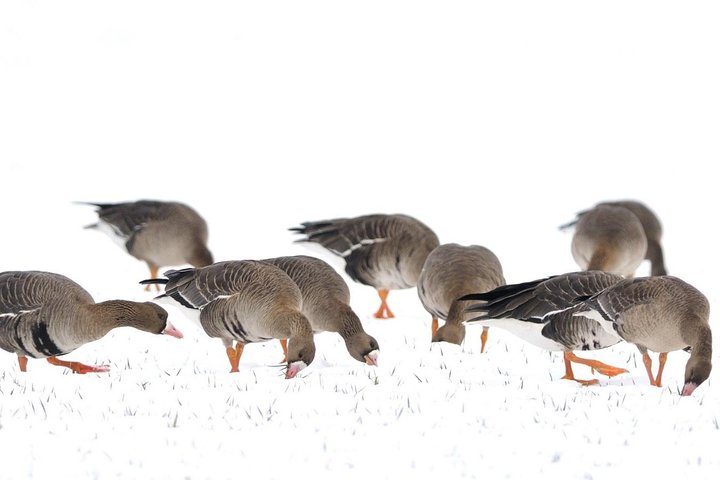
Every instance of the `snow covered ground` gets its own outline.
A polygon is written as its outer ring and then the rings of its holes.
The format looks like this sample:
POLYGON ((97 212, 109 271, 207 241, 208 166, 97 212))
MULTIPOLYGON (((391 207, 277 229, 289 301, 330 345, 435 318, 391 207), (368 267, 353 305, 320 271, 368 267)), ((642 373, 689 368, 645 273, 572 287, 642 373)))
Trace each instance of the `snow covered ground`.
MULTIPOLYGON (((431 226, 443 242, 483 244, 498 254, 510 283, 577 269, 570 254, 570 235, 556 229, 580 210, 607 199, 635 198, 646 202, 662 218, 668 269, 710 297, 713 328, 718 328, 717 186, 713 166, 720 155, 720 63, 720 8, 712 2, 361 2, 58 2, 40 1, 0 3, 0 154, 3 194, 0 270, 39 269, 66 274, 88 289, 96 300, 152 298, 136 284, 148 271, 101 234, 80 228, 95 219, 93 211, 72 201, 116 201, 149 198, 181 200, 195 207, 210 223, 210 246, 218 261, 307 253, 286 229, 302 221, 378 212, 411 214, 431 226)), ((720 473, 720 391, 714 374, 689 399, 677 396, 687 354, 670 353, 662 390, 649 386, 638 352, 626 344, 588 355, 630 371, 588 389, 562 379, 562 360, 493 328, 487 353, 479 354, 479 327, 471 327, 464 347, 429 344, 429 320, 412 289, 390 294, 396 321, 371 320, 378 301, 374 290, 351 283, 353 307, 382 348, 377 369, 352 361, 336 335, 318 335, 318 359, 295 380, 285 381, 276 366, 282 355, 276 342, 247 347, 238 374, 230 374, 223 348, 186 322, 180 311, 169 307, 171 319, 187 336, 183 341, 121 329, 67 357, 113 367, 108 374, 71 375, 38 359, 21 375, 13 354, 0 352, 0 478, 222 478, 237 477, 396 478, 403 476, 458 478, 616 478, 620 476, 717 478, 720 473)))

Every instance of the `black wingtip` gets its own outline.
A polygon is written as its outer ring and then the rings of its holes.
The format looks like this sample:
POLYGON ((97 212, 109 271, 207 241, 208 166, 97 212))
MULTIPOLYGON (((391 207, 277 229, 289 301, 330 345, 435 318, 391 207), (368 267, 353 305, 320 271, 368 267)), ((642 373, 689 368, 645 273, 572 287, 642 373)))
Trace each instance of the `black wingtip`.
POLYGON ((165 278, 154 278, 152 279, 148 279, 140 281, 139 284, 143 285, 154 284, 161 284, 166 285, 169 281, 169 280, 165 278))
POLYGON ((575 220, 559 226, 558 229, 562 231, 566 230, 576 225, 577 221, 577 219, 575 219, 575 220))
POLYGON ((486 291, 482 293, 474 293, 468 294, 458 298, 457 300, 459 301, 476 300, 486 300, 489 298, 486 291))

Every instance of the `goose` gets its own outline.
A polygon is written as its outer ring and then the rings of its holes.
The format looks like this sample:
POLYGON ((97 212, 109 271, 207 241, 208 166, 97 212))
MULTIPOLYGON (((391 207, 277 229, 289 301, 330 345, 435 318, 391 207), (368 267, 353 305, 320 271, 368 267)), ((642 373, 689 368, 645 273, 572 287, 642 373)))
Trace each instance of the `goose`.
POLYGON ((331 252, 343 258, 346 264, 345 271, 354 281, 376 288, 381 301, 379 309, 374 313, 374 317, 380 319, 394 318, 394 313, 388 308, 387 297, 390 290, 411 288, 415 287, 426 258, 439 243, 438 237, 428 226, 409 216, 398 214, 375 214, 357 217, 307 222, 288 230, 305 236, 295 242, 313 242, 321 245, 331 252))
POLYGON ((630 210, 622 207, 610 205, 599 205, 583 214, 577 221, 571 247, 574 259, 581 269, 588 270, 598 270, 630 277, 634 275, 635 271, 645 257, 647 248, 647 239, 640 221, 630 210))
POLYGON ((218 262, 205 267, 166 271, 164 279, 144 279, 141 284, 165 284, 165 292, 156 298, 177 302, 190 319, 198 321, 203 330, 211 337, 222 339, 233 372, 237 372, 245 344, 276 339, 288 339, 288 354, 286 378, 291 379, 312 362, 315 356, 315 348, 312 329, 308 320, 302 312, 302 294, 293 280, 279 268, 261 261, 244 260, 218 262))
MULTIPOLYGON (((302 312, 308 319, 314 332, 336 332, 342 337, 350 355, 356 360, 373 366, 377 365, 379 346, 376 340, 365 332, 360 320, 350 306, 350 291, 345 281, 329 264, 318 258, 300 255, 273 258, 262 260, 283 270, 298 286, 302 295, 302 312)), ((286 346, 282 345, 286 355, 286 346)))
POLYGON ((206 222, 194 209, 182 203, 147 200, 132 202, 111 204, 93 203, 84 203, 97 207, 98 222, 84 227, 101 231, 107 234, 122 246, 132 256, 147 263, 151 278, 157 278, 159 267, 189 264, 195 267, 203 267, 213 263, 213 256, 207 247, 208 231, 206 222))
POLYGON ((39 271, 8 271, 0 273, 0 349, 17 354, 20 370, 26 373, 28 358, 45 358, 51 364, 68 368, 75 373, 108 372, 109 366, 92 366, 58 359, 57 357, 71 352, 85 344, 100 339, 114 328, 128 326, 142 331, 182 338, 182 333, 167 321, 168 314, 162 307, 150 302, 141 303, 122 300, 113 300, 96 303, 88 292, 75 282, 61 274, 39 271))
MULTIPOLYGON (((647 241, 646 255, 645 259, 649 260, 651 264, 651 275, 656 276, 667 275, 667 270, 665 266, 663 249, 661 244, 662 232, 662 226, 656 214, 648 207, 644 204, 640 202, 632 200, 622 200, 598 203, 598 206, 613 206, 626 208, 632 212, 641 222, 647 241)), ((580 218, 589 211, 585 210, 578 213, 576 219, 560 227, 562 229, 566 229, 575 225, 580 218)))
POLYGON ((538 347, 551 351, 562 351, 564 356, 565 374, 562 378, 575 381, 584 385, 597 384, 598 380, 583 380, 575 377, 571 363, 587 365, 603 374, 611 377, 627 371, 598 361, 579 357, 572 352, 579 350, 597 350, 617 344, 623 339, 616 333, 607 331, 594 319, 576 315, 577 311, 571 308, 578 296, 597 292, 622 280, 622 276, 596 271, 587 271, 573 274, 561 275, 524 283, 502 286, 490 291, 464 295, 460 300, 480 300, 480 302, 468 307, 466 312, 480 312, 479 316, 466 320, 468 324, 479 322, 486 325, 499 327, 538 347))
MULTIPOLYGON (((681 279, 671 276, 656 276, 625 279, 615 275, 596 271, 565 274, 537 281, 503 287, 487 293, 469 295, 465 298, 483 301, 468 309, 482 313, 476 320, 499 319, 513 328, 532 332, 536 341, 543 341, 575 349, 579 346, 589 349, 603 348, 616 337, 633 344, 640 350, 651 385, 662 387, 662 375, 668 351, 689 350, 690 356, 686 364, 682 396, 691 395, 709 376, 711 371, 712 337, 709 325, 709 302, 701 292, 681 279), (652 362, 647 351, 660 352, 658 372, 653 377, 652 362)), ((602 369, 587 363, 603 373, 602 369)))
MULTIPOLYGON (((469 318, 469 314, 464 311, 465 303, 456 299, 471 292, 485 292, 505 284, 502 267, 496 255, 485 247, 476 245, 466 246, 453 243, 441 245, 434 249, 427 258, 419 278, 417 287, 420 300, 424 307, 432 316, 432 342, 444 341, 460 345, 465 338, 465 327, 462 321, 469 318), (438 329, 438 318, 444 320, 445 324, 438 329)), ((485 351, 489 327, 484 327, 481 336, 481 353, 485 351)))

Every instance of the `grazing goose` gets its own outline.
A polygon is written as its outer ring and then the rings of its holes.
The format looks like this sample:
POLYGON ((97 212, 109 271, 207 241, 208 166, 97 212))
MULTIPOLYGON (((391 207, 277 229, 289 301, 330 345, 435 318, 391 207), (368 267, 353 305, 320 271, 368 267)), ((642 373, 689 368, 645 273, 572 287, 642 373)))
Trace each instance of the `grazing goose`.
POLYGON ((114 328, 128 326, 151 333, 170 335, 180 339, 183 335, 167 321, 167 311, 151 302, 142 303, 120 300, 114 300, 96 303, 88 292, 67 277, 54 273, 35 271, 9 271, 0 273, 0 348, 17 354, 21 372, 26 372, 28 356, 35 358, 46 358, 49 363, 71 369, 74 373, 105 372, 109 370, 109 366, 92 366, 60 360, 55 357, 69 353, 83 345, 101 338, 114 328))
MULTIPOLYGON (((475 245, 463 246, 454 243, 442 245, 434 249, 426 260, 418 282, 418 293, 423 306, 432 316, 432 342, 444 341, 460 345, 465 337, 465 327, 462 321, 471 317, 464 310, 466 302, 456 300, 462 296, 474 292, 485 292, 505 284, 501 263, 493 252, 484 247, 475 245), (438 329, 438 318, 445 320, 445 324, 438 329)), ((481 336, 481 352, 484 352, 486 346, 488 327, 484 327, 481 336)))
POLYGON ((641 222, 631 211, 625 208, 611 205, 600 205, 586 212, 578 219, 572 242, 572 254, 577 264, 584 270, 599 270, 629 277, 633 276, 636 270, 646 255, 647 241, 641 222))
MULTIPOLYGON (((274 339, 288 339, 288 366, 286 378, 292 378, 314 360, 315 350, 312 329, 308 320, 301 312, 302 294, 293 280, 279 268, 264 262, 247 260, 218 262, 202 268, 189 268, 165 272, 166 279, 145 279, 141 284, 165 284, 165 293, 156 298, 170 298, 189 310, 185 313, 199 313, 199 324, 210 337, 220 338, 223 342, 231 365, 231 372, 237 372, 244 345, 274 339), (233 341, 238 342, 233 349, 233 341)), ((194 321, 198 315, 189 315, 194 321)))
POLYGON ((302 223, 300 227, 289 228, 290 230, 306 236, 296 242, 309 242, 318 243, 333 253, 344 258, 346 265, 345 271, 354 281, 377 288, 382 303, 373 317, 382 319, 395 317, 387 304, 387 297, 389 290, 410 288, 415 287, 424 263, 429 253, 440 244, 436 234, 424 224, 407 215, 390 215, 376 214, 364 216, 302 223))
POLYGON ((308 319, 314 332, 337 332, 344 340, 348 351, 354 359, 369 365, 377 365, 379 346, 377 341, 366 333, 358 317, 349 305, 350 299, 350 291, 345 281, 331 266, 321 259, 307 256, 288 256, 262 260, 283 270, 298 286, 302 295, 302 312, 308 319))
MULTIPOLYGON (((631 279, 620 279, 616 276, 599 272, 579 272, 528 283, 504 287, 506 293, 472 295, 473 299, 486 301, 470 309, 485 312, 485 318, 514 318, 527 325, 536 322, 555 324, 555 331, 562 325, 553 318, 559 315, 567 320, 570 313, 574 319, 585 318, 596 322, 609 337, 616 335, 628 342, 636 345, 641 352, 651 385, 661 386, 663 369, 669 351, 682 350, 690 351, 690 357, 686 365, 682 395, 689 395, 708 378, 711 370, 712 338, 709 322, 709 302, 705 296, 686 282, 671 276, 656 276, 631 279), (648 350, 660 352, 658 373, 654 377, 648 350), (565 301, 574 295, 574 300, 565 301)), ((584 344, 589 346, 590 339, 585 331, 584 344)), ((593 331, 599 338, 600 328, 593 331)), ((543 336, 549 336, 543 327, 543 336)))
POLYGON ((159 267, 189 264, 195 267, 207 266, 213 262, 213 257, 207 247, 208 231, 206 222, 195 210, 181 203, 143 200, 134 202, 113 204, 103 204, 87 203, 97 207, 99 222, 85 227, 103 231, 125 248, 130 255, 147 263, 152 278, 156 278, 159 267))
POLYGON ((538 347, 551 351, 564 351, 565 373, 563 379, 573 380, 585 385, 596 384, 598 380, 582 380, 575 378, 572 368, 572 362, 589 366, 607 376, 614 376, 626 371, 597 361, 578 357, 572 351, 601 349, 615 344, 622 340, 617 333, 607 331, 594 319, 576 315, 578 309, 573 307, 578 296, 594 294, 621 281, 622 276, 596 271, 589 271, 564 275, 518 284, 502 286, 488 292, 466 295, 461 300, 480 300, 481 302, 465 309, 469 312, 479 312, 480 316, 470 319, 466 323, 481 322, 485 325, 500 327, 538 347))
MULTIPOLYGON (((664 262, 664 254, 661 244, 662 230, 662 226, 658 218, 653 211, 643 204, 639 202, 630 200, 621 201, 603 202, 597 205, 622 207, 627 209, 634 213, 641 223, 647 240, 647 249, 645 258, 651 262, 651 275, 656 276, 667 275, 667 271, 664 262)), ((589 212, 587 210, 578 213, 575 220, 560 227, 561 229, 565 229, 575 225, 582 216, 589 212)))

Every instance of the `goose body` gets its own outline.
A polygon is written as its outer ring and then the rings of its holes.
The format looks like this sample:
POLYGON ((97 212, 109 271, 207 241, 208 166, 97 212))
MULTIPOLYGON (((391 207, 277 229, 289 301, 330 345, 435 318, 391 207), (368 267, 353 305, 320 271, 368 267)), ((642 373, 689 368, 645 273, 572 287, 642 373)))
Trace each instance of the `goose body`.
POLYGON ((213 257, 207 247, 208 231, 206 221, 194 210, 183 203, 142 200, 141 201, 112 204, 89 204, 97 207, 98 222, 86 227, 102 231, 107 234, 123 247, 132 256, 147 263, 150 269, 152 278, 156 277, 159 267, 189 264, 198 267, 209 265, 213 262, 213 257))
POLYGON ((382 304, 374 316, 378 318, 389 318, 394 316, 387 306, 386 299, 389 290, 402 289, 415 287, 426 258, 439 243, 437 236, 428 226, 409 216, 396 214, 392 215, 376 214, 357 217, 308 222, 290 230, 305 236, 297 242, 313 242, 321 245, 331 252, 343 258, 346 264, 345 271, 354 281, 377 288, 382 304))
POLYGON ((276 339, 289 338, 288 373, 286 378, 292 378, 303 368, 311 363, 315 355, 315 348, 310 323, 302 313, 302 294, 293 280, 279 268, 265 262, 247 260, 219 262, 205 267, 169 271, 165 273, 166 279, 145 280, 141 283, 165 283, 165 293, 158 298, 168 297, 192 312, 199 312, 199 322, 204 331, 211 337, 220 338, 226 347, 232 371, 238 371, 238 364, 245 344, 276 339), (234 350, 232 346, 233 340, 238 342, 234 350))
POLYGON ((350 306, 350 291, 344 280, 331 266, 321 259, 308 256, 286 256, 262 260, 283 270, 298 286, 302 295, 302 311, 309 321, 314 332, 334 332, 339 334, 345 342, 348 351, 355 360, 376 366, 379 349, 378 341, 366 333, 360 320, 350 306))
POLYGON ((635 344, 643 354, 644 361, 651 383, 660 387, 662 372, 667 352, 682 349, 691 351, 691 357, 687 362, 683 395, 688 395, 709 376, 711 368, 712 345, 709 324, 709 304, 705 296, 686 282, 671 276, 659 276, 628 279, 598 271, 590 271, 567 274, 527 283, 507 286, 485 294, 470 295, 466 298, 482 301, 469 309, 480 313, 477 321, 493 318, 543 324, 542 334, 570 349, 577 349, 579 338, 584 349, 603 348, 612 342, 614 337, 635 344), (661 352, 660 365, 657 376, 653 376, 648 350, 661 352), (599 344, 590 344, 590 338, 599 344), (595 334, 589 338, 588 331, 595 334))
MULTIPOLYGON (((418 281, 418 295, 424 307, 433 316, 433 342, 446 341, 461 345, 465 335, 465 327, 462 321, 470 319, 473 315, 463 311, 467 302, 456 300, 464 295, 475 292, 485 292, 505 284, 502 267, 496 255, 487 248, 475 245, 463 246, 454 243, 441 245, 434 249, 427 258, 418 281), (437 329, 437 319, 445 320, 445 325, 437 329)), ((487 335, 486 328, 483 332, 481 350, 484 351, 487 335)))
POLYGON ((101 338, 114 328, 128 326, 156 334, 163 333, 181 338, 182 334, 167 322, 167 311, 150 302, 141 303, 119 300, 95 303, 91 295, 78 284, 66 277, 55 273, 36 271, 10 271, 0 273, 0 348, 19 355, 21 370, 25 371, 26 357, 39 358, 48 358, 50 362, 71 368, 74 372, 107 371, 106 367, 92 367, 74 362, 64 362, 53 358, 71 352, 83 345, 101 338))
MULTIPOLYGON (((644 204, 640 202, 632 200, 623 200, 619 201, 600 202, 597 206, 605 206, 622 207, 632 212, 638 219, 642 226, 647 242, 645 259, 649 260, 651 264, 651 274, 654 276, 666 275, 667 271, 664 261, 664 252, 661 244, 662 232, 662 225, 656 214, 648 207, 644 204)), ((590 210, 586 210, 578 213, 575 220, 561 227, 564 229, 574 225, 590 210)))
POLYGON ((599 205, 581 216, 577 222, 575 232, 572 241, 572 254, 577 264, 584 270, 600 270, 629 277, 634 275, 635 271, 645 257, 647 249, 647 239, 641 222, 631 211, 623 207, 608 205, 599 205))

